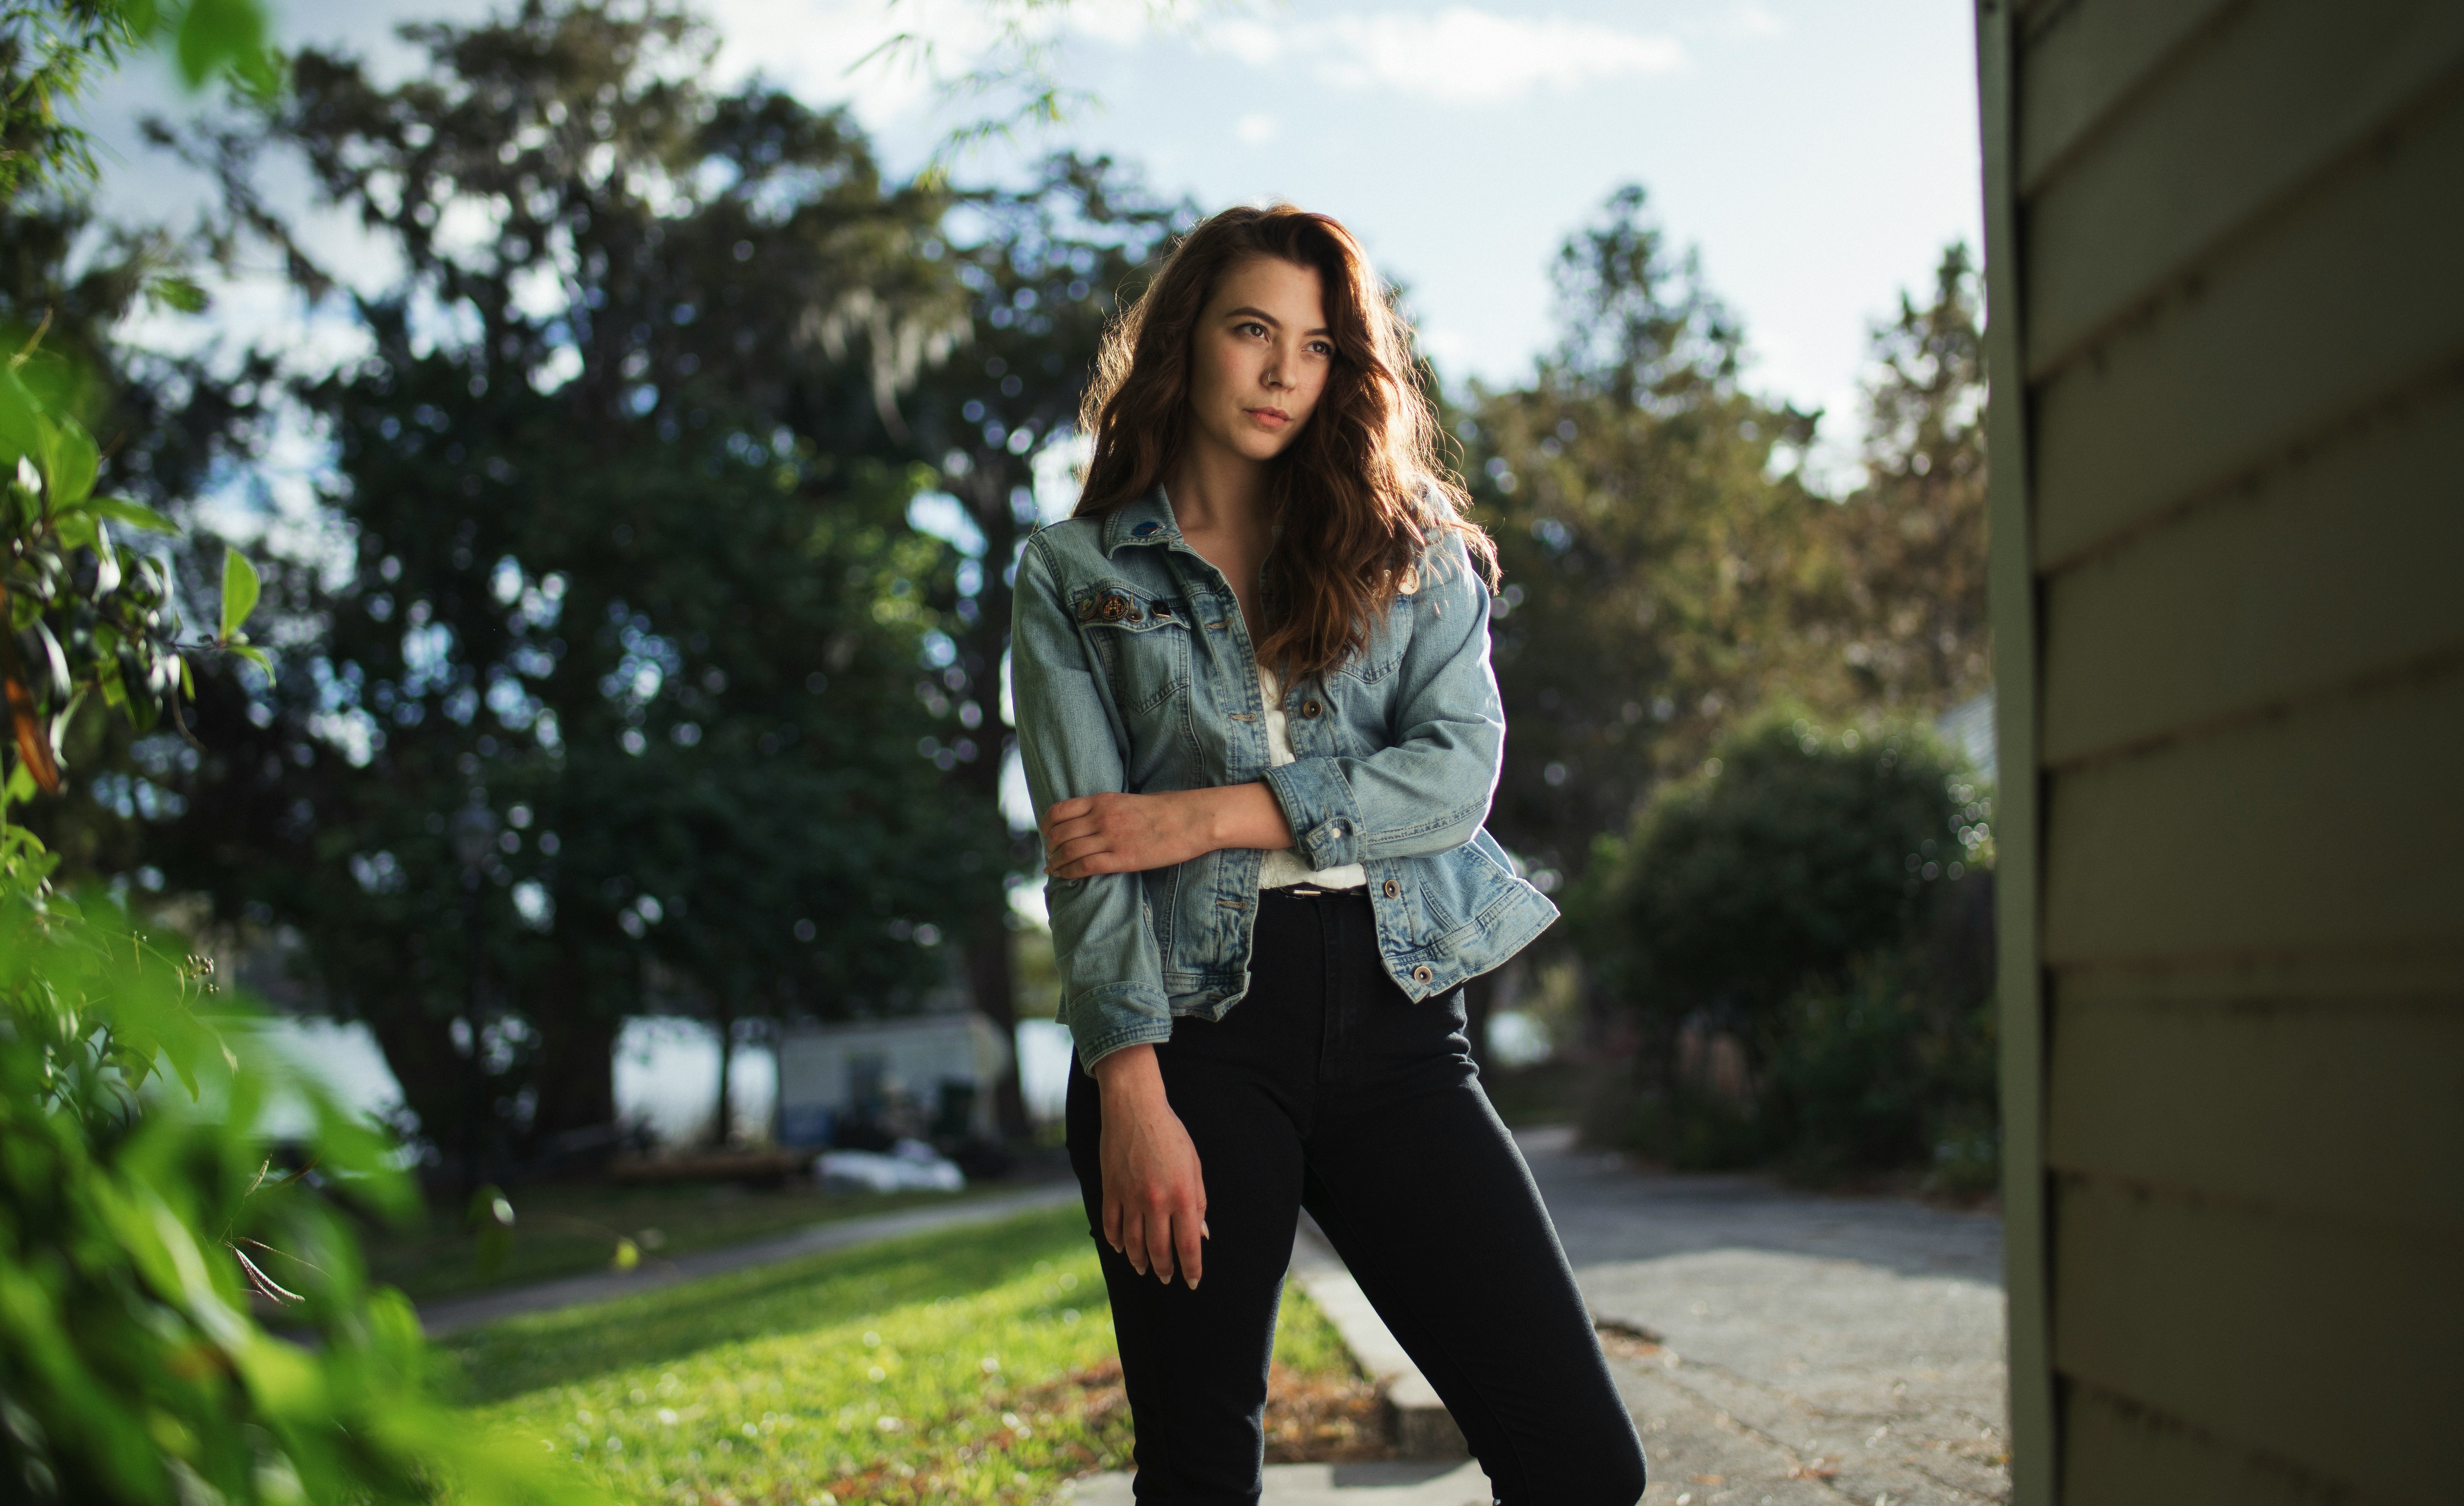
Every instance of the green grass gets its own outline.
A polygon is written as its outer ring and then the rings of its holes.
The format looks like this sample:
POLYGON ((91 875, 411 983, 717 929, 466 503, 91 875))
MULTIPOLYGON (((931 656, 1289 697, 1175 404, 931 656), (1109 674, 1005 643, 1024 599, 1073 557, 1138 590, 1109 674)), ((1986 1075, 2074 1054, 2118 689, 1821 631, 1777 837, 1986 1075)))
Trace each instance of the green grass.
MULTIPOLYGON (((1041 1501, 1067 1477, 1126 1464, 1132 1430, 1116 1384, 1114 1342, 1097 1264, 1080 1211, 1065 1209, 740 1272, 602 1304, 510 1320, 443 1342, 447 1384, 478 1425, 503 1429, 578 1463, 619 1502, 689 1506, 811 1506, 827 1502, 1041 1501)), ((1276 1358, 1296 1371, 1350 1373, 1350 1362, 1330 1324, 1291 1290, 1279 1327, 1276 1358)))
POLYGON ((657 1185, 631 1187, 602 1183, 551 1184, 515 1189, 508 1195, 517 1212, 512 1248, 500 1266, 483 1271, 459 1210, 439 1203, 422 1228, 372 1233, 366 1241, 372 1280, 399 1287, 418 1302, 609 1269, 621 1239, 633 1239, 645 1261, 790 1233, 815 1224, 1013 1190, 1015 1186, 995 1181, 960 1192, 825 1193, 809 1185, 759 1191, 730 1185, 657 1185))

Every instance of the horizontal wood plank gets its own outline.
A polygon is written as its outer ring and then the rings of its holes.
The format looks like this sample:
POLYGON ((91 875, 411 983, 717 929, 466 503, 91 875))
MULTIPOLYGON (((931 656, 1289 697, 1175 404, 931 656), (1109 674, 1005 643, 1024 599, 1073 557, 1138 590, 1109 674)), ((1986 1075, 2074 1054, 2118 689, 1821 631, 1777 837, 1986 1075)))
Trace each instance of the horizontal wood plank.
POLYGON ((2019 195, 2027 199, 2046 173, 2104 120, 2152 68, 2221 12, 2231 10, 2235 0, 2081 0, 2078 3, 2043 6, 2020 17, 2016 87, 2019 195))
POLYGON ((2054 178, 2029 196, 2025 250, 2028 369, 2033 382, 2073 357, 2101 329, 2230 241, 2233 234, 2298 186, 2345 163, 2396 115, 2452 77, 2464 61, 2464 7, 2448 0, 2347 0, 2331 7, 2297 0, 2261 0, 2200 41, 2054 178))
POLYGON ((2097 1180, 2063 1177, 2057 1190, 2054 1314, 2057 1369, 2208 1432, 2235 1451, 2275 1455, 2326 1482, 2394 1501, 2428 1503, 2453 1499, 2453 1373, 2464 1342, 2464 1244, 2394 1236, 2323 1221, 2271 1218, 2233 1207, 2180 1201, 2097 1180))
POLYGON ((2307 438, 2464 358, 2464 299, 2454 269, 2464 265, 2464 195, 2454 191, 2455 164, 2464 161, 2464 97, 2374 157, 2370 170, 2347 176, 2185 288, 2034 392, 2035 553, 2040 572, 2068 565, 2152 517, 2299 449, 2307 438))
POLYGON ((2464 803, 2455 790, 2460 749, 2464 749, 2464 671, 2388 687, 2365 696, 2309 703, 2298 711, 2123 759, 2057 774, 2047 781, 2043 937, 2046 963, 2057 971, 2082 965, 2402 948, 2451 950, 2464 944, 2464 803))
POLYGON ((2464 1238, 2464 993, 2408 1000, 2272 1001, 2260 996, 2231 1005, 2079 1003, 2057 984, 2049 1066, 2048 1161, 2057 1169, 2198 1191, 2298 1215, 2464 1238))
POLYGON ((2248 491, 2189 513, 2122 549, 2058 574, 2045 583, 2043 656, 2044 757, 2057 767, 2360 679, 2464 644, 2464 513, 2454 471, 2454 436, 2464 432, 2464 380, 2457 379, 2375 423, 2356 426, 2319 452, 2264 474, 2248 491))
POLYGON ((2378 1506, 2262 1452, 2224 1443, 2205 1431, 2089 1385, 2075 1385, 2065 1413, 2062 1475, 2068 1500, 2101 1506, 2378 1506))

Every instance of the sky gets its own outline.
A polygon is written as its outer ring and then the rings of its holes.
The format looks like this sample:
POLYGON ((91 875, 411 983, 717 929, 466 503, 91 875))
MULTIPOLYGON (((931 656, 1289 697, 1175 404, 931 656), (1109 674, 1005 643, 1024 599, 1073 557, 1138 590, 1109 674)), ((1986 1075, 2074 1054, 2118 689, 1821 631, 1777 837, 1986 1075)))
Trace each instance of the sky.
MULTIPOLYGON (((1337 215, 1359 235, 1385 273, 1407 286, 1425 349, 1449 383, 1519 382, 1555 338, 1548 271, 1555 250, 1621 184, 1640 183, 1673 247, 1697 251, 1706 284, 1741 316, 1749 348, 1747 382, 1766 395, 1826 410, 1815 473, 1851 478, 1869 329, 1907 291, 1922 293, 1947 242, 1978 243, 1981 213, 1971 12, 1968 0, 1652 0, 1411 5, 1393 0, 1186 0, 1206 8, 1158 15, 1139 0, 1076 0, 1043 30, 1060 81, 1091 97, 1062 124, 970 151, 955 164, 960 179, 998 178, 1060 146, 1106 153, 1140 166, 1154 188, 1211 207, 1281 199, 1337 215)), ((995 44, 993 18, 1034 0, 698 0, 718 39, 713 68, 723 85, 759 75, 815 102, 850 101, 894 170, 920 167, 975 108, 952 102, 918 67, 855 61, 902 28, 930 40, 942 72, 961 71, 995 44)), ((160 65, 143 65, 107 88, 87 116, 113 153, 112 204, 123 216, 174 216, 200 192, 195 181, 136 137, 136 118, 181 104, 160 65)), ((343 46, 396 77, 422 60, 391 33, 405 20, 478 18, 488 0, 271 0, 285 45, 343 46)), ((218 316, 227 331, 282 326, 282 295, 269 286, 229 290, 218 316)))

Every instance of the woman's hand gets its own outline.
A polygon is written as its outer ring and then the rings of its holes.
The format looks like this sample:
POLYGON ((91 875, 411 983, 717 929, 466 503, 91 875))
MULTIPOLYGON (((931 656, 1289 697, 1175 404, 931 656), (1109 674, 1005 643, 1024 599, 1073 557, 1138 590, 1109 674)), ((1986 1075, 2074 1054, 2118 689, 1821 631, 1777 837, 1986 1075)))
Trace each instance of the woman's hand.
POLYGON ((1201 1276, 1206 1202, 1200 1163, 1185 1128, 1169 1105, 1152 1045, 1137 1045, 1118 1050, 1095 1064, 1102 1102, 1099 1157, 1104 1198, 1102 1215, 1103 1237, 1141 1275, 1152 1274, 1168 1285, 1177 1270, 1191 1289, 1197 1289, 1201 1276))
POLYGON ((1168 867, 1216 850, 1232 847, 1288 848, 1293 840, 1276 798, 1262 782, 1242 785, 1148 795, 1104 794, 1061 800, 1048 809, 1042 823, 1049 875, 1064 879, 1168 867))

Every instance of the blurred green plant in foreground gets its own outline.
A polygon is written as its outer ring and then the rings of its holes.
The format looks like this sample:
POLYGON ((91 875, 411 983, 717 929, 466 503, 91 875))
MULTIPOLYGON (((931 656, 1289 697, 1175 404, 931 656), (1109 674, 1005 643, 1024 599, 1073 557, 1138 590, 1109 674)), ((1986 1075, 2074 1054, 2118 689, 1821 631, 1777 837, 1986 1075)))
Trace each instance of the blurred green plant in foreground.
MULTIPOLYGON (((423 1391, 425 1346, 407 1300, 367 1289, 346 1211, 399 1218, 416 1200, 381 1138, 237 1030, 249 1013, 212 994, 209 969, 176 942, 147 934, 105 896, 64 897, 50 883, 57 859, 8 809, 61 789, 64 730, 80 706, 103 706, 142 731, 180 712, 190 652, 227 652, 261 662, 242 632, 258 596, 256 571, 234 551, 224 555, 218 621, 211 638, 185 642, 164 562, 123 547, 112 531, 171 532, 156 512, 96 491, 100 451, 78 413, 92 387, 78 362, 42 350, 49 318, 11 340, 0 380, 0 704, 8 717, 0 786, 0 1497, 81 1503, 581 1499, 533 1460, 473 1435, 423 1391), (262 1126, 277 1108, 308 1124, 280 1169, 262 1126), (276 1315, 297 1339, 274 1334, 258 1319, 276 1315)), ((244 0, 201 0, 183 8, 57 0, 0 10, 0 212, 14 228, 21 191, 73 189, 95 175, 84 135, 57 119, 56 104, 137 48, 167 39, 191 85, 227 74, 253 90, 273 86, 261 11, 244 0)))

